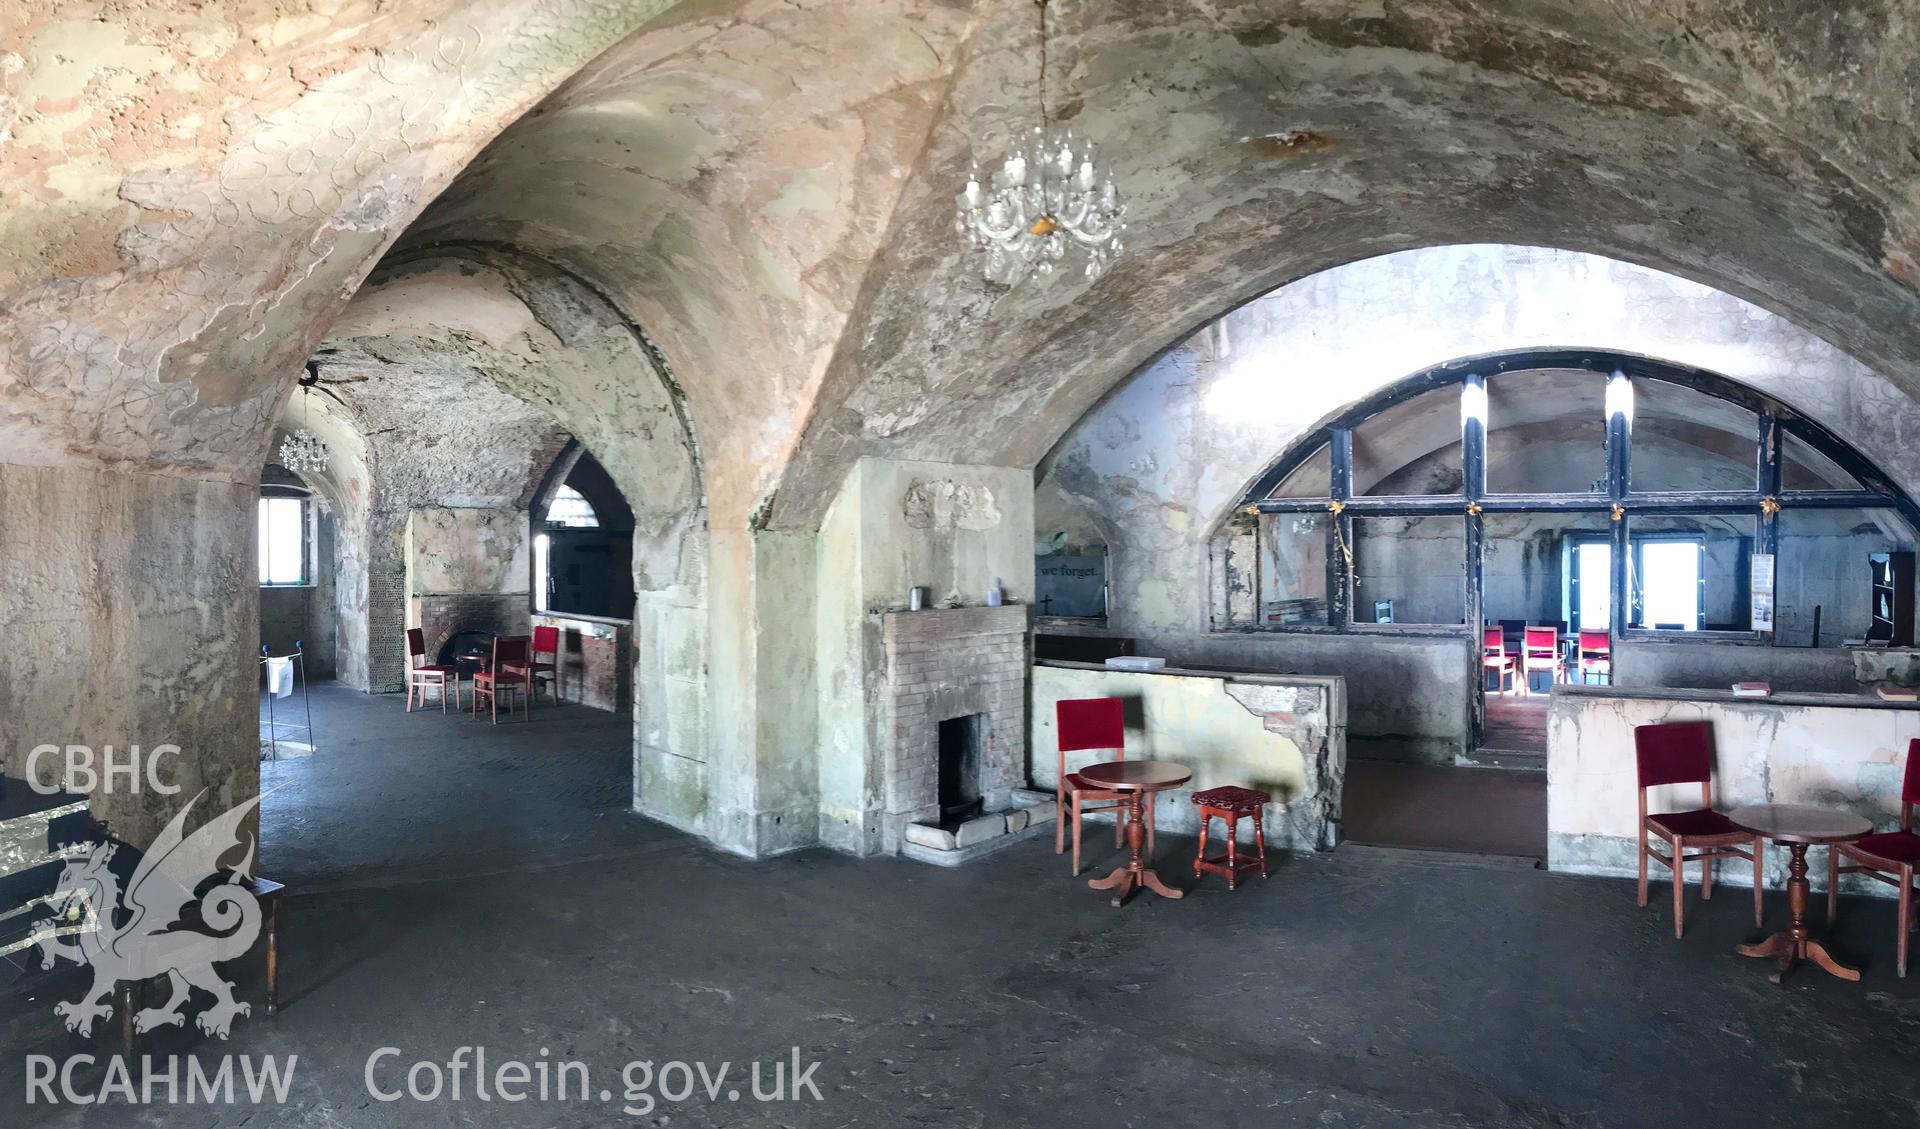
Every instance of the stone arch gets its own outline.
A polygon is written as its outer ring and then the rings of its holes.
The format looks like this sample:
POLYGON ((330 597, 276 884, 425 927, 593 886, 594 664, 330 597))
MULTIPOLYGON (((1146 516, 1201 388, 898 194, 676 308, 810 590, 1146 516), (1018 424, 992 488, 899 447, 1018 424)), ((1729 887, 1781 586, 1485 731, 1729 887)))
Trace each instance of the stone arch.
POLYGON ((1575 251, 1497 244, 1438 246, 1372 257, 1315 274, 1242 305, 1217 319, 1228 327, 1224 339, 1205 322, 1106 394, 1048 454, 1039 469, 1042 482, 1058 482, 1119 527, 1150 514, 1154 547, 1117 547, 1112 564, 1116 596, 1166 580, 1166 560, 1194 576, 1151 600, 1172 618, 1144 632, 1200 630, 1205 553, 1157 515, 1183 515, 1181 529, 1212 529, 1233 512, 1274 457, 1319 424, 1439 359, 1561 344, 1653 354, 1672 364, 1718 372, 1807 416, 1848 441, 1907 493, 1920 493, 1920 469, 1909 437, 1920 432, 1920 408, 1892 382, 1810 331, 1730 294, 1646 267, 1575 251), (1170 422, 1209 455, 1204 474, 1150 464, 1138 431, 1170 422), (1143 571, 1141 552, 1162 563, 1143 571))
POLYGON ((329 370, 411 373, 395 400, 416 416, 425 402, 443 406, 461 396, 493 397, 556 423, 559 444, 543 450, 537 466, 522 465, 516 506, 524 511, 573 446, 590 450, 621 492, 634 517, 634 709, 637 802, 647 811, 687 827, 700 826, 705 795, 673 780, 674 773, 705 762, 707 616, 705 467, 681 389, 663 356, 644 332, 599 289, 567 267, 518 248, 476 243, 444 243, 398 253, 382 263, 328 333, 329 370))
MULTIPOLYGON (((1351 641, 1282 637, 1234 640, 1211 630, 1210 610, 1217 605, 1211 538, 1283 451, 1304 451, 1311 431, 1442 358, 1563 344, 1657 355, 1672 365, 1717 372, 1843 436, 1899 488, 1912 495, 1920 477, 1906 438, 1920 423, 1920 407, 1884 377, 1813 333, 1732 295, 1644 267, 1574 251, 1486 244, 1438 246, 1361 260, 1294 282, 1225 315, 1226 334, 1204 324, 1114 389, 1066 435, 1041 464, 1042 490, 1057 485, 1086 500, 1117 532, 1109 573, 1115 596, 1109 630, 1138 639, 1143 652, 1216 665, 1255 662, 1338 671, 1353 661, 1351 641)), ((1356 694, 1359 724, 1424 740, 1456 739, 1470 724, 1458 702, 1445 717, 1356 694)), ((1435 659, 1436 642, 1377 641, 1371 659, 1416 668, 1435 659)), ((1458 405, 1448 405, 1447 427, 1457 427, 1458 405)))

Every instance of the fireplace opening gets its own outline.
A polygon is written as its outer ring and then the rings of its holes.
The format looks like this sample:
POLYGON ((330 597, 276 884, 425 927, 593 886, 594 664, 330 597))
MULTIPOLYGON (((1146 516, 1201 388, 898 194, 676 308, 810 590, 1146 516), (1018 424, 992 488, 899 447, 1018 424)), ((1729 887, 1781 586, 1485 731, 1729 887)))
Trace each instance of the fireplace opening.
POLYGON ((459 630, 451 634, 441 648, 435 661, 444 665, 454 665, 458 672, 457 677, 463 680, 471 679, 473 675, 491 661, 493 633, 475 630, 459 630))
POLYGON ((938 724, 938 796, 941 823, 945 825, 963 822, 981 813, 985 807, 979 784, 985 729, 985 714, 972 714, 942 721, 938 724))

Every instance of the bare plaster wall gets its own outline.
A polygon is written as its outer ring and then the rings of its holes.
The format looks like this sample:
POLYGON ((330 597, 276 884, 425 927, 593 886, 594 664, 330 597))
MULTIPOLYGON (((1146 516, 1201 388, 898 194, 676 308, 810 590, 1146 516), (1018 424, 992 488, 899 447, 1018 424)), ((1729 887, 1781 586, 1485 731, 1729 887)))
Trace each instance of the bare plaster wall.
POLYGON ((528 593, 530 577, 527 513, 513 508, 449 507, 419 507, 408 515, 404 537, 409 596, 479 593, 528 593))
MULTIPOLYGON (((1345 763, 1338 679, 1236 681, 1192 672, 1134 673, 1071 665, 1039 664, 1032 669, 1032 781, 1039 789, 1056 790, 1062 762, 1069 774, 1112 756, 1101 749, 1060 754, 1056 707, 1062 699, 1113 697, 1121 700, 1126 720, 1125 750, 1128 757, 1172 760, 1192 768, 1193 776, 1185 786, 1154 795, 1156 831, 1198 833, 1199 822, 1192 793, 1227 785, 1262 789, 1273 801, 1262 811, 1266 841, 1275 849, 1311 852, 1335 845, 1338 819, 1345 763)), ((1249 825, 1240 832, 1251 841, 1249 825)))

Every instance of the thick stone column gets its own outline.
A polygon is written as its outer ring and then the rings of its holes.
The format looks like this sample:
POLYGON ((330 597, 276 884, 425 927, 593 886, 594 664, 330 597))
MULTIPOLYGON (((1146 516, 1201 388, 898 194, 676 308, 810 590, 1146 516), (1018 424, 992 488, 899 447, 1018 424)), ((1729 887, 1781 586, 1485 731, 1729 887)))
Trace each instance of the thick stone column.
POLYGON ((811 533, 719 530, 712 533, 708 596, 708 736, 702 833, 719 847, 757 857, 808 846, 817 841, 817 793, 812 612, 815 538, 811 533))
MULTIPOLYGON (((1034 591, 1033 476, 1027 468, 868 458, 855 464, 825 517, 813 556, 818 566, 814 662, 817 709, 818 838, 823 844, 858 855, 883 853, 897 848, 900 819, 887 808, 889 749, 896 736, 891 713, 898 688, 910 695, 938 694, 940 686, 894 687, 882 638, 884 612, 906 608, 910 587, 928 588, 928 607, 979 607, 997 582, 1009 601, 1031 603, 1034 591)), ((1023 776, 1027 765, 1025 732, 999 735, 999 739, 1020 744, 1017 760, 1023 776)))
MULTIPOLYGON (((30 752, 41 744, 90 746, 98 760, 111 745, 117 757, 170 744, 181 751, 160 761, 154 774, 180 792, 158 795, 119 777, 92 788, 91 810, 126 841, 143 847, 176 811, 203 788, 210 790, 195 816, 211 816, 257 794, 259 785, 256 700, 258 595, 254 563, 257 485, 67 466, 0 466, 0 746, 10 787, 22 787, 30 752)), ((59 778, 61 759, 42 755, 34 769, 47 784, 59 778)))

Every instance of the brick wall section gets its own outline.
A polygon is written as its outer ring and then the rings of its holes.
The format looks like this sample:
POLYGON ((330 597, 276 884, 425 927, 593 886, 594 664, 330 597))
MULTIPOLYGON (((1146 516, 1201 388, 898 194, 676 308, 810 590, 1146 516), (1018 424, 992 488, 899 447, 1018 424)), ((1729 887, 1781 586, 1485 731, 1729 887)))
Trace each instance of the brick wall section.
POLYGON ((592 624, 561 616, 533 616, 532 624, 557 626, 561 633, 558 676, 561 692, 567 700, 604 710, 619 712, 629 707, 632 693, 632 665, 630 660, 632 628, 624 624, 592 624))
POLYGON ((368 690, 374 693, 404 693, 406 655, 405 638, 406 616, 405 577, 397 572, 385 572, 376 566, 369 569, 367 603, 368 627, 368 690))
POLYGON ((1025 784, 1030 609, 1025 605, 887 613, 883 622, 890 741, 884 755, 884 796, 891 839, 905 822, 931 820, 938 815, 938 723, 944 720, 976 714, 985 715, 985 743, 980 760, 980 791, 990 809, 1007 806, 1011 790, 1025 784))
POLYGON ((505 635, 521 635, 530 633, 527 593, 461 593, 419 596, 414 598, 415 607, 410 617, 422 629, 429 661, 435 661, 440 649, 456 631, 474 631, 505 635))

